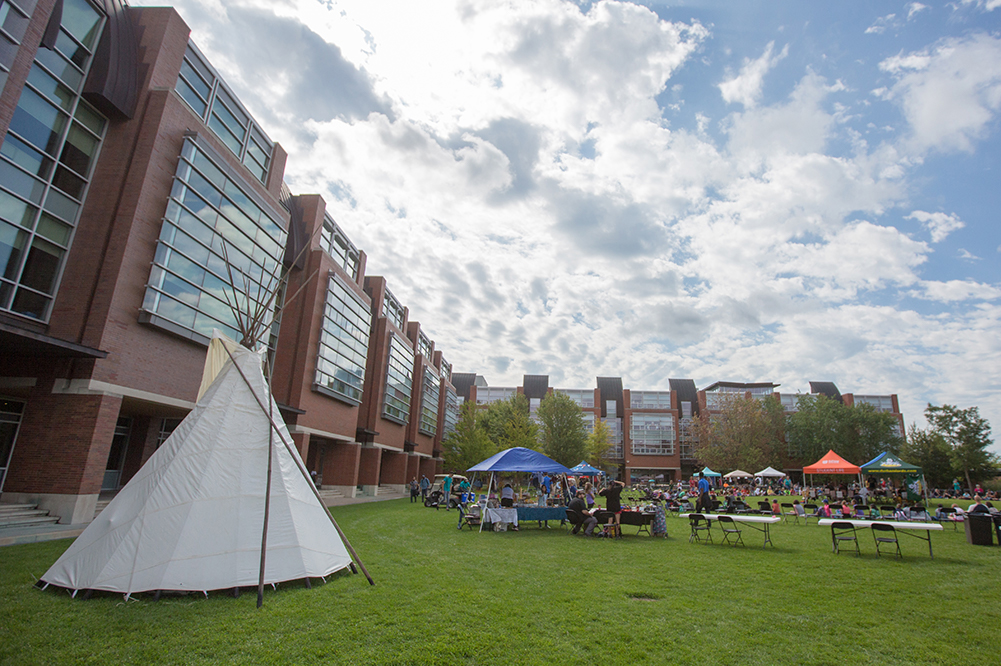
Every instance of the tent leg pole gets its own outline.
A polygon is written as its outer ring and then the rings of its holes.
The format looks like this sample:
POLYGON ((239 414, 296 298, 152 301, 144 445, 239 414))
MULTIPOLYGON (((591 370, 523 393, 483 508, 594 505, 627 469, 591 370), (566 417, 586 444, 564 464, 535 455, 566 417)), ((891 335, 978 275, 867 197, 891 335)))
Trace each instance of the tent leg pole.
MULTIPOLYGON (((342 540, 350 555, 359 566, 371 585, 375 585, 374 582, 336 521, 326 508, 308 472, 303 465, 298 455, 293 454, 292 445, 285 438, 280 436, 281 441, 289 453, 312 492, 342 540)), ((235 367, 247 385, 262 411, 268 415, 272 430, 281 434, 279 429, 275 428, 273 419, 270 410, 265 408, 261 399, 255 392, 251 383, 237 363, 231 352, 226 348, 227 352, 235 367)))

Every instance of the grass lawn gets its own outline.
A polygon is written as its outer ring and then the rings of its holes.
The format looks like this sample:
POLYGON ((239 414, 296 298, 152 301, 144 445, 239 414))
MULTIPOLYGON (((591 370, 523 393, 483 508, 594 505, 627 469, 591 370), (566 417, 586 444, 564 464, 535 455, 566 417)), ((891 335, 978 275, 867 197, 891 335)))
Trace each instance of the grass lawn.
POLYGON ((771 529, 775 548, 762 549, 760 533, 744 531, 745 547, 688 544, 688 521, 668 518, 669 540, 634 535, 636 528, 625 526, 623 540, 570 538, 555 524, 547 531, 526 523, 520 532, 482 533, 456 530, 457 514, 398 500, 337 508, 332 511, 377 583, 370 587, 361 575, 339 574, 308 590, 297 581, 266 592, 264 608, 255 609, 256 595, 248 591, 236 600, 223 594, 124 601, 118 594, 73 601, 64 591, 39 591, 31 585, 70 544, 68 540, 0 548, 0 664, 137 663, 519 664, 971 664, 993 659, 1001 616, 1001 549, 967 545, 963 530, 933 533, 934 560, 923 541, 900 536, 904 559, 876 558, 871 532, 859 531, 863 557, 831 554, 829 529, 780 523, 771 529))

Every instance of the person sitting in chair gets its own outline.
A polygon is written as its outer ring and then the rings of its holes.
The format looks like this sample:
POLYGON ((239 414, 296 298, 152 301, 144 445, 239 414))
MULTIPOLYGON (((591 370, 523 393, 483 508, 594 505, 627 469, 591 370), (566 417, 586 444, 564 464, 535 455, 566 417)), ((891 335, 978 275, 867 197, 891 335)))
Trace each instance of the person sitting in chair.
POLYGON ((501 492, 501 507, 505 508, 509 508, 513 507, 514 499, 514 492, 509 482, 508 484, 507 482, 501 492))
POLYGON ((578 534, 583 525, 584 531, 585 536, 593 536, 593 531, 597 523, 597 519, 587 510, 584 491, 578 490, 575 497, 572 499, 567 507, 567 515, 569 520, 574 526, 570 533, 573 534, 578 534))
POLYGON ((820 518, 831 518, 832 514, 828 499, 824 499, 822 505, 818 507, 814 515, 815 517, 820 518))

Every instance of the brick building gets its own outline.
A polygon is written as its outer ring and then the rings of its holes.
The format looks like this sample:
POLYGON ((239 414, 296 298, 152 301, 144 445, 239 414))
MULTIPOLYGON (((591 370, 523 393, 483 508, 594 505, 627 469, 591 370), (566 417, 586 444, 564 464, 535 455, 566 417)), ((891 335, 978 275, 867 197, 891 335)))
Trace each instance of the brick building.
MULTIPOLYGON (((761 399, 774 395, 788 414, 796 410, 796 394, 779 394, 778 385, 770 382, 758 383, 718 382, 699 390, 692 379, 669 379, 669 390, 644 390, 623 388, 622 378, 598 376, 594 389, 573 389, 549 388, 547 376, 525 375, 521 387, 490 387, 483 376, 472 373, 454 373, 453 379, 460 401, 471 401, 482 407, 522 392, 530 401, 530 411, 533 415, 540 399, 552 391, 563 392, 580 406, 586 430, 592 433, 596 419, 600 419, 609 428, 612 460, 617 468, 616 476, 628 482, 651 479, 668 481, 686 479, 701 468, 694 456, 692 422, 702 414, 710 414, 720 406, 728 395, 761 399)), ((810 394, 825 394, 850 406, 870 403, 877 411, 892 413, 898 422, 898 435, 903 436, 904 423, 896 395, 842 395, 832 382, 810 382, 810 394)), ((784 466, 787 473, 795 474, 812 461, 801 461, 789 455, 784 466)))
POLYGON ((0 502, 37 503, 69 524, 90 521, 102 491, 114 492, 136 472, 195 404, 207 343, 214 328, 240 340, 239 314, 257 313, 270 351, 274 394, 304 459, 332 488, 348 494, 400 487, 418 473, 433 474, 440 466, 440 440, 452 415, 440 399, 452 392, 449 365, 379 277, 365 276, 365 254, 354 247, 327 212, 319 196, 292 196, 283 182, 287 154, 252 117, 190 39, 190 29, 172 8, 129 8, 120 0, 3 0, 0 9, 0 347, 0 502))

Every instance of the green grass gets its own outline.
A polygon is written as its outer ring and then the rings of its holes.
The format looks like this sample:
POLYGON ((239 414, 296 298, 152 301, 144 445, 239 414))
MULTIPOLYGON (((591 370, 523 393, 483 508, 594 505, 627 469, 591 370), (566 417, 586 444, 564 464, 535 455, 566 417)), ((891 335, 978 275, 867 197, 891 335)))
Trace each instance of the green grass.
POLYGON ((0 664, 298 663, 391 664, 834 664, 974 664, 995 653, 996 630, 1001 620, 1001 548, 969 546, 961 529, 933 533, 934 560, 923 541, 901 536, 904 559, 876 558, 871 533, 859 532, 863 556, 832 555, 826 527, 778 524, 771 530, 775 548, 762 549, 758 532, 744 531, 746 547, 688 544, 688 521, 668 518, 669 540, 633 535, 636 528, 625 527, 626 538, 616 541, 567 537, 562 529, 540 530, 528 523, 521 531, 496 534, 455 530, 456 513, 428 509, 402 500, 337 508, 332 511, 376 581, 374 588, 360 575, 339 574, 309 590, 297 581, 266 592, 264 608, 255 609, 256 595, 247 591, 237 600, 222 594, 124 601, 119 595, 74 601, 63 591, 39 591, 31 586, 69 544, 69 540, 0 548, 0 664))

